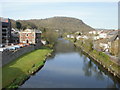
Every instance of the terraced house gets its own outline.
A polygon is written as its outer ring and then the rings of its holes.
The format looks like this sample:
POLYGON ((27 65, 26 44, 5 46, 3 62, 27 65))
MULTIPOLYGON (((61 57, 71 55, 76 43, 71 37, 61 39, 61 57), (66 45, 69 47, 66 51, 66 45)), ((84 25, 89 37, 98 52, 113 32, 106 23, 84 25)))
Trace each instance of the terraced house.
POLYGON ((40 39, 41 35, 41 31, 29 29, 25 29, 27 30, 24 30, 19 33, 20 35, 20 43, 27 43, 32 44, 36 44, 41 42, 41 37, 40 39))
POLYGON ((110 53, 115 56, 118 56, 119 50, 119 46, 118 48, 119 44, 119 39, 120 41, 119 37, 118 33, 116 34, 110 39, 108 43, 110 47, 110 53))

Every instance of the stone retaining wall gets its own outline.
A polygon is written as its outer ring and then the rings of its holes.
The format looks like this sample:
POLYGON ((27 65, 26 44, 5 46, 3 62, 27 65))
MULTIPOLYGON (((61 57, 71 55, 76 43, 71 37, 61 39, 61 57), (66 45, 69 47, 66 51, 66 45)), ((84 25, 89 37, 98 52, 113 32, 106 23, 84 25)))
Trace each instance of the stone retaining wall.
POLYGON ((30 45, 26 47, 21 48, 13 51, 6 51, 6 50, 1 53, 0 54, 3 54, 1 55, 2 57, 2 66, 4 66, 4 65, 9 63, 10 62, 23 55, 32 51, 36 49, 39 49, 41 45, 42 44, 37 44, 35 45, 30 45))

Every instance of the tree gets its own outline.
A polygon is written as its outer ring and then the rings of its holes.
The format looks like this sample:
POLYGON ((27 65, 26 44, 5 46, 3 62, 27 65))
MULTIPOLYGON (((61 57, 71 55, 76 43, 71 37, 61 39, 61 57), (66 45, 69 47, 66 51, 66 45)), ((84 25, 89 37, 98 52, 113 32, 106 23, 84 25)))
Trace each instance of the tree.
POLYGON ((34 24, 30 22, 28 23, 27 24, 27 28, 33 29, 37 29, 37 26, 34 24))
POLYGON ((21 29, 22 27, 21 23, 20 22, 16 22, 16 27, 17 29, 21 29))
POLYGON ((53 44, 57 41, 58 37, 58 33, 53 31, 47 30, 48 31, 44 32, 42 37, 48 42, 48 43, 53 44))

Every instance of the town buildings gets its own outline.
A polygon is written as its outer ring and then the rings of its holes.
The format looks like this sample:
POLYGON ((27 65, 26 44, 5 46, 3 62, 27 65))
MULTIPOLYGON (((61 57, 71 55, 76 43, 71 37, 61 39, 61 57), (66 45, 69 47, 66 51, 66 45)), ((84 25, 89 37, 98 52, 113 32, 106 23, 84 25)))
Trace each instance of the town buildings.
POLYGON ((82 33, 82 35, 78 35, 78 33, 74 33, 73 35, 73 33, 69 35, 65 36, 68 38, 71 38, 71 36, 74 36, 73 40, 74 39, 76 38, 76 40, 82 40, 83 41, 87 39, 92 40, 93 46, 93 48, 99 51, 105 52, 106 53, 110 55, 118 57, 119 55, 118 56, 120 48, 118 47, 120 42, 120 39, 119 34, 120 30, 94 30, 92 31, 91 31, 83 35, 82 33))
POLYGON ((41 31, 29 29, 27 29, 23 31, 20 31, 19 35, 20 43, 25 43, 34 44, 42 42, 41 41, 41 37, 40 39, 41 35, 41 31))
POLYGON ((9 43, 11 43, 11 24, 10 19, 6 18, 0 18, 1 27, 0 30, 1 35, 0 36, 1 36, 0 39, 1 37, 0 44, 4 44, 5 45, 9 43))
POLYGON ((119 50, 119 46, 118 48, 119 44, 119 37, 118 33, 116 34, 111 38, 109 39, 108 44, 110 46, 110 50, 109 51, 112 55, 117 56, 118 56, 119 50))
POLYGON ((12 43, 17 44, 19 43, 19 33, 20 31, 16 29, 12 28, 11 33, 12 39, 12 43))
POLYGON ((0 45, 2 45, 2 22, 0 20, 0 45))

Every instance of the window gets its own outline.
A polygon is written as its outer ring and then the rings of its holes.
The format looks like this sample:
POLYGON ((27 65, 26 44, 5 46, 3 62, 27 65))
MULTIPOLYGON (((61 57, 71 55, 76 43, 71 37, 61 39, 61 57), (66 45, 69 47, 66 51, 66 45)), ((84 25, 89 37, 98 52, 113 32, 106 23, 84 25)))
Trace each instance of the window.
POLYGON ((26 36, 29 36, 29 34, 26 34, 26 36))
POLYGON ((26 40, 27 43, 30 43, 28 42, 30 41, 26 40))

